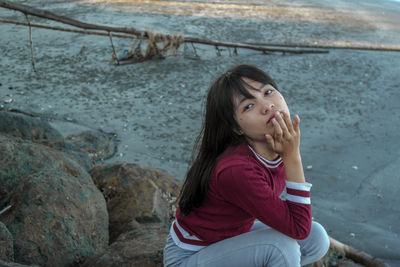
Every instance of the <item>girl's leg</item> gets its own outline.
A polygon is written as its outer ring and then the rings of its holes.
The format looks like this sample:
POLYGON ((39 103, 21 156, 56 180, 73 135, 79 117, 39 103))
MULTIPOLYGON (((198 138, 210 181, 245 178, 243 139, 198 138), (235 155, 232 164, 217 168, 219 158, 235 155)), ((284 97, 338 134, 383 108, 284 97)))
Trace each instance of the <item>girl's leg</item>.
POLYGON ((313 221, 312 224, 311 231, 309 235, 306 239, 302 240, 297 240, 300 246, 301 256, 301 266, 306 265, 317 261, 323 258, 327 252, 329 248, 330 243, 328 234, 323 227, 318 223, 313 221))
POLYGON ((240 267, 245 266, 294 267, 300 266, 300 248, 297 241, 278 232, 271 228, 269 229, 258 230, 236 236, 213 244, 188 257, 184 260, 180 266, 201 266, 214 267, 221 266, 240 267))
MULTIPOLYGON (((301 265, 303 266, 317 261, 323 258, 327 252, 329 248, 330 243, 329 241, 329 237, 324 228, 318 222, 312 221, 311 231, 309 235, 306 239, 302 240, 296 240, 300 246, 301 256, 301 265)), ((251 231, 254 231, 262 229, 270 229, 270 227, 264 224, 257 219, 251 229, 251 231)))
POLYGON ((166 267, 179 266, 182 261, 197 252, 193 251, 185 250, 177 246, 170 235, 168 235, 166 244, 164 248, 163 257, 163 266, 166 267))

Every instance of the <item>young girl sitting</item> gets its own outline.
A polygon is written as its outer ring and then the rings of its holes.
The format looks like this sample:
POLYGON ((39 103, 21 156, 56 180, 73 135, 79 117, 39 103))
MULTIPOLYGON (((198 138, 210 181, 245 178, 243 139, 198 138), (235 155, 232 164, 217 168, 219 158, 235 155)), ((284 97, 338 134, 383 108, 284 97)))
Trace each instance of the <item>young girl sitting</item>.
POLYGON ((300 152, 300 119, 296 115, 292 121, 288 107, 275 82, 262 70, 250 65, 238 65, 215 80, 209 89, 202 131, 197 140, 196 156, 188 172, 180 194, 179 205, 164 250, 164 266, 285 266, 292 267, 309 264, 323 258, 329 247, 329 238, 324 228, 319 224, 312 221, 311 213, 310 192, 311 184, 305 181, 300 152))

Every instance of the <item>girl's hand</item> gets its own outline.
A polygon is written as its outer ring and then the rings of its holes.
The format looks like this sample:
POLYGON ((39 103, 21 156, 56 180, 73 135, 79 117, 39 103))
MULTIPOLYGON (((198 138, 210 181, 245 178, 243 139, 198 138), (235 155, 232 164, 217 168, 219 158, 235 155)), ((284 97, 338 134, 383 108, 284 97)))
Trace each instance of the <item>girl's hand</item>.
POLYGON ((267 144, 274 152, 280 155, 283 159, 294 156, 294 157, 299 156, 300 150, 299 151, 300 143, 300 119, 297 114, 294 118, 294 123, 288 114, 281 112, 277 112, 272 120, 274 127, 274 131, 273 135, 265 134, 267 144))

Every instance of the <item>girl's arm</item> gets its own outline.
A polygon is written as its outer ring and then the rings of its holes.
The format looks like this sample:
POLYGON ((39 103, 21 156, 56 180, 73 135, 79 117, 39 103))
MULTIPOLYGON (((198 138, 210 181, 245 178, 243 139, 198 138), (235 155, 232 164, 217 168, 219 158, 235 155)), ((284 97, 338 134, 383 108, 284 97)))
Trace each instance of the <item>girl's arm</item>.
POLYGON ((287 179, 287 181, 301 183, 306 183, 304 174, 300 152, 300 119, 297 114, 294 118, 294 122, 291 121, 289 113, 278 112, 274 119, 272 120, 275 130, 273 136, 269 135, 266 135, 267 144, 273 151, 281 156, 284 162, 287 179))

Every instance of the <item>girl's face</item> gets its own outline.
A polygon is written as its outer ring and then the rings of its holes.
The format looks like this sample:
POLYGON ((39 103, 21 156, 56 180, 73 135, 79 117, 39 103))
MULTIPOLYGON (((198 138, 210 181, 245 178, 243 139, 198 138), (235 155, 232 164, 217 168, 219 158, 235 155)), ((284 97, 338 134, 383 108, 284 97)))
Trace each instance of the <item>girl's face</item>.
POLYGON ((244 135, 251 145, 261 144, 266 144, 266 139, 265 135, 267 134, 274 135, 274 127, 271 121, 278 111, 286 113, 290 115, 288 107, 281 93, 269 84, 265 84, 243 77, 243 81, 251 87, 247 90, 255 97, 252 99, 247 99, 243 96, 234 97, 235 113, 235 118, 239 126, 238 133, 244 135))

